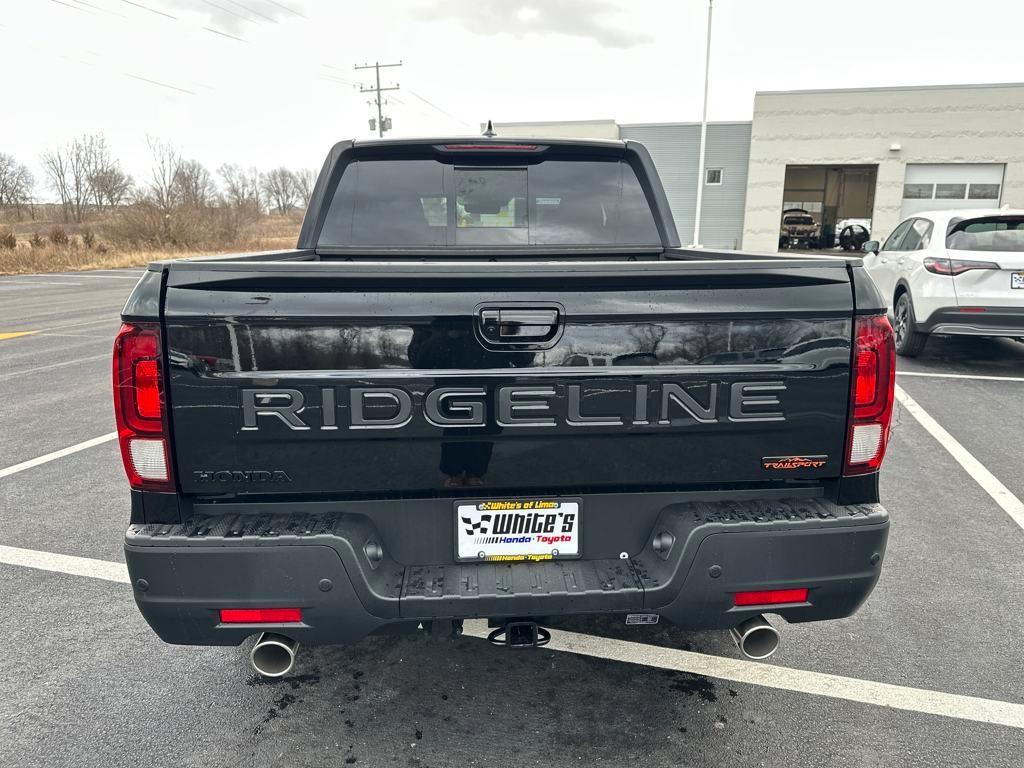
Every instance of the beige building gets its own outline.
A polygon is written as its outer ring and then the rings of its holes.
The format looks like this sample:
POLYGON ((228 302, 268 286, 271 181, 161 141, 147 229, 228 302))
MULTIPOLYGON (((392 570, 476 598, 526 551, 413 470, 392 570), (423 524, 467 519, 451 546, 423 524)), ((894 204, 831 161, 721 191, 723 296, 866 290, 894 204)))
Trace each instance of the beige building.
MULTIPOLYGON (((701 222, 701 245, 772 253, 782 245, 783 211, 797 209, 814 219, 814 242, 798 245, 818 249, 836 248, 846 227, 866 226, 872 239, 884 240, 902 217, 930 209, 1024 207, 1024 83, 771 92, 755 93, 752 121, 709 124, 701 222)), ((647 145, 664 182, 683 244, 692 241, 699 162, 699 124, 691 123, 618 124, 613 120, 493 124, 499 136, 634 139, 647 145)))
POLYGON ((869 219, 873 239, 884 239, 902 217, 925 209, 1011 206, 1024 207, 1024 84, 777 92, 759 92, 755 97, 744 220, 743 249, 754 251, 774 251, 778 247, 780 214, 785 207, 802 207, 831 225, 849 219, 869 219))

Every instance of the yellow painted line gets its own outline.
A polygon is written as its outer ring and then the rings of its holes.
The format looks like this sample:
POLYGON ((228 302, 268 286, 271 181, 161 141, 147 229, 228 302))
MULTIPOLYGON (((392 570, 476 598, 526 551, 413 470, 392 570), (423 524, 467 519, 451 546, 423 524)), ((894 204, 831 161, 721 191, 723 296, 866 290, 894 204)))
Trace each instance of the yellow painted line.
POLYGON ((5 340, 16 338, 23 336, 31 335, 39 332, 37 331, 25 331, 21 332, 0 333, 0 341, 5 340))

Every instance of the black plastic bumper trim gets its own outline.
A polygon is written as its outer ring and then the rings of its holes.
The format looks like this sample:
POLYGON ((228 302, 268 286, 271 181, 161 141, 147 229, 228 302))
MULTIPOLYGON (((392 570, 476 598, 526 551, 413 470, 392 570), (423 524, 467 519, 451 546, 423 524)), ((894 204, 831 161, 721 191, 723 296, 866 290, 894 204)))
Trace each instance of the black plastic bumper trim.
POLYGON ((961 335, 1024 336, 1024 307, 985 307, 983 312, 964 312, 956 307, 936 309, 925 323, 919 325, 917 330, 924 333, 961 335))
POLYGON ((289 629, 298 641, 311 644, 351 642, 392 623, 447 618, 556 615, 651 611, 685 628, 730 628, 758 610, 733 608, 734 591, 804 585, 812 590, 808 604, 779 608, 776 612, 793 622, 848 616, 864 601, 877 580, 888 531, 888 515, 879 504, 839 506, 819 498, 788 501, 684 503, 664 508, 644 549, 627 559, 428 565, 403 565, 388 558, 386 544, 365 516, 348 514, 206 516, 178 525, 132 525, 127 532, 125 550, 132 582, 144 579, 148 588, 135 594, 145 618, 163 639, 172 643, 226 645, 239 643, 255 631, 250 627, 217 626, 217 610, 226 607, 302 607, 304 626, 289 629), (368 556, 370 542, 379 543, 384 554, 373 561, 368 556))

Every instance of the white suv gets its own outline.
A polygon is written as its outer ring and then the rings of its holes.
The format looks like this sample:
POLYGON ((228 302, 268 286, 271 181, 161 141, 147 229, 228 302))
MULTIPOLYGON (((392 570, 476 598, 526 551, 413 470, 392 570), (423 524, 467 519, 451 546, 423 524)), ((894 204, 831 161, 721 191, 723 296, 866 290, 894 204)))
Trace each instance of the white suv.
POLYGON ((898 354, 912 357, 921 353, 930 334, 1024 337, 1024 210, 955 210, 919 213, 902 221, 880 248, 878 241, 869 241, 863 246, 865 267, 884 297, 888 300, 894 327, 898 354))

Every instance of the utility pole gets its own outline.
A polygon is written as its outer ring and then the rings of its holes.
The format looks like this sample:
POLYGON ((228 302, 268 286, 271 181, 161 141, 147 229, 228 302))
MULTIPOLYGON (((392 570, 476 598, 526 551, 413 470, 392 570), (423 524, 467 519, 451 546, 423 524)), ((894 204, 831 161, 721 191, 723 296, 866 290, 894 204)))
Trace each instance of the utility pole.
POLYGON ((706 51, 703 108, 700 135, 698 176, 697 181, 695 220, 692 247, 700 247, 700 229, 702 213, 702 204, 705 170, 705 149, 706 143, 709 78, 711 44, 713 0, 708 1, 706 51))
POLYGON ((388 63, 382 64, 376 61, 373 65, 367 64, 353 67, 357 70, 370 69, 375 69, 376 84, 375 87, 365 87, 361 86, 360 93, 375 92, 375 101, 377 108, 377 119, 376 123, 379 137, 383 137, 385 130, 390 130, 390 118, 388 118, 388 124, 385 128, 385 120, 382 111, 381 91, 399 90, 399 86, 397 83, 393 86, 381 87, 380 70, 382 68, 403 66, 401 61, 397 63, 388 63))

